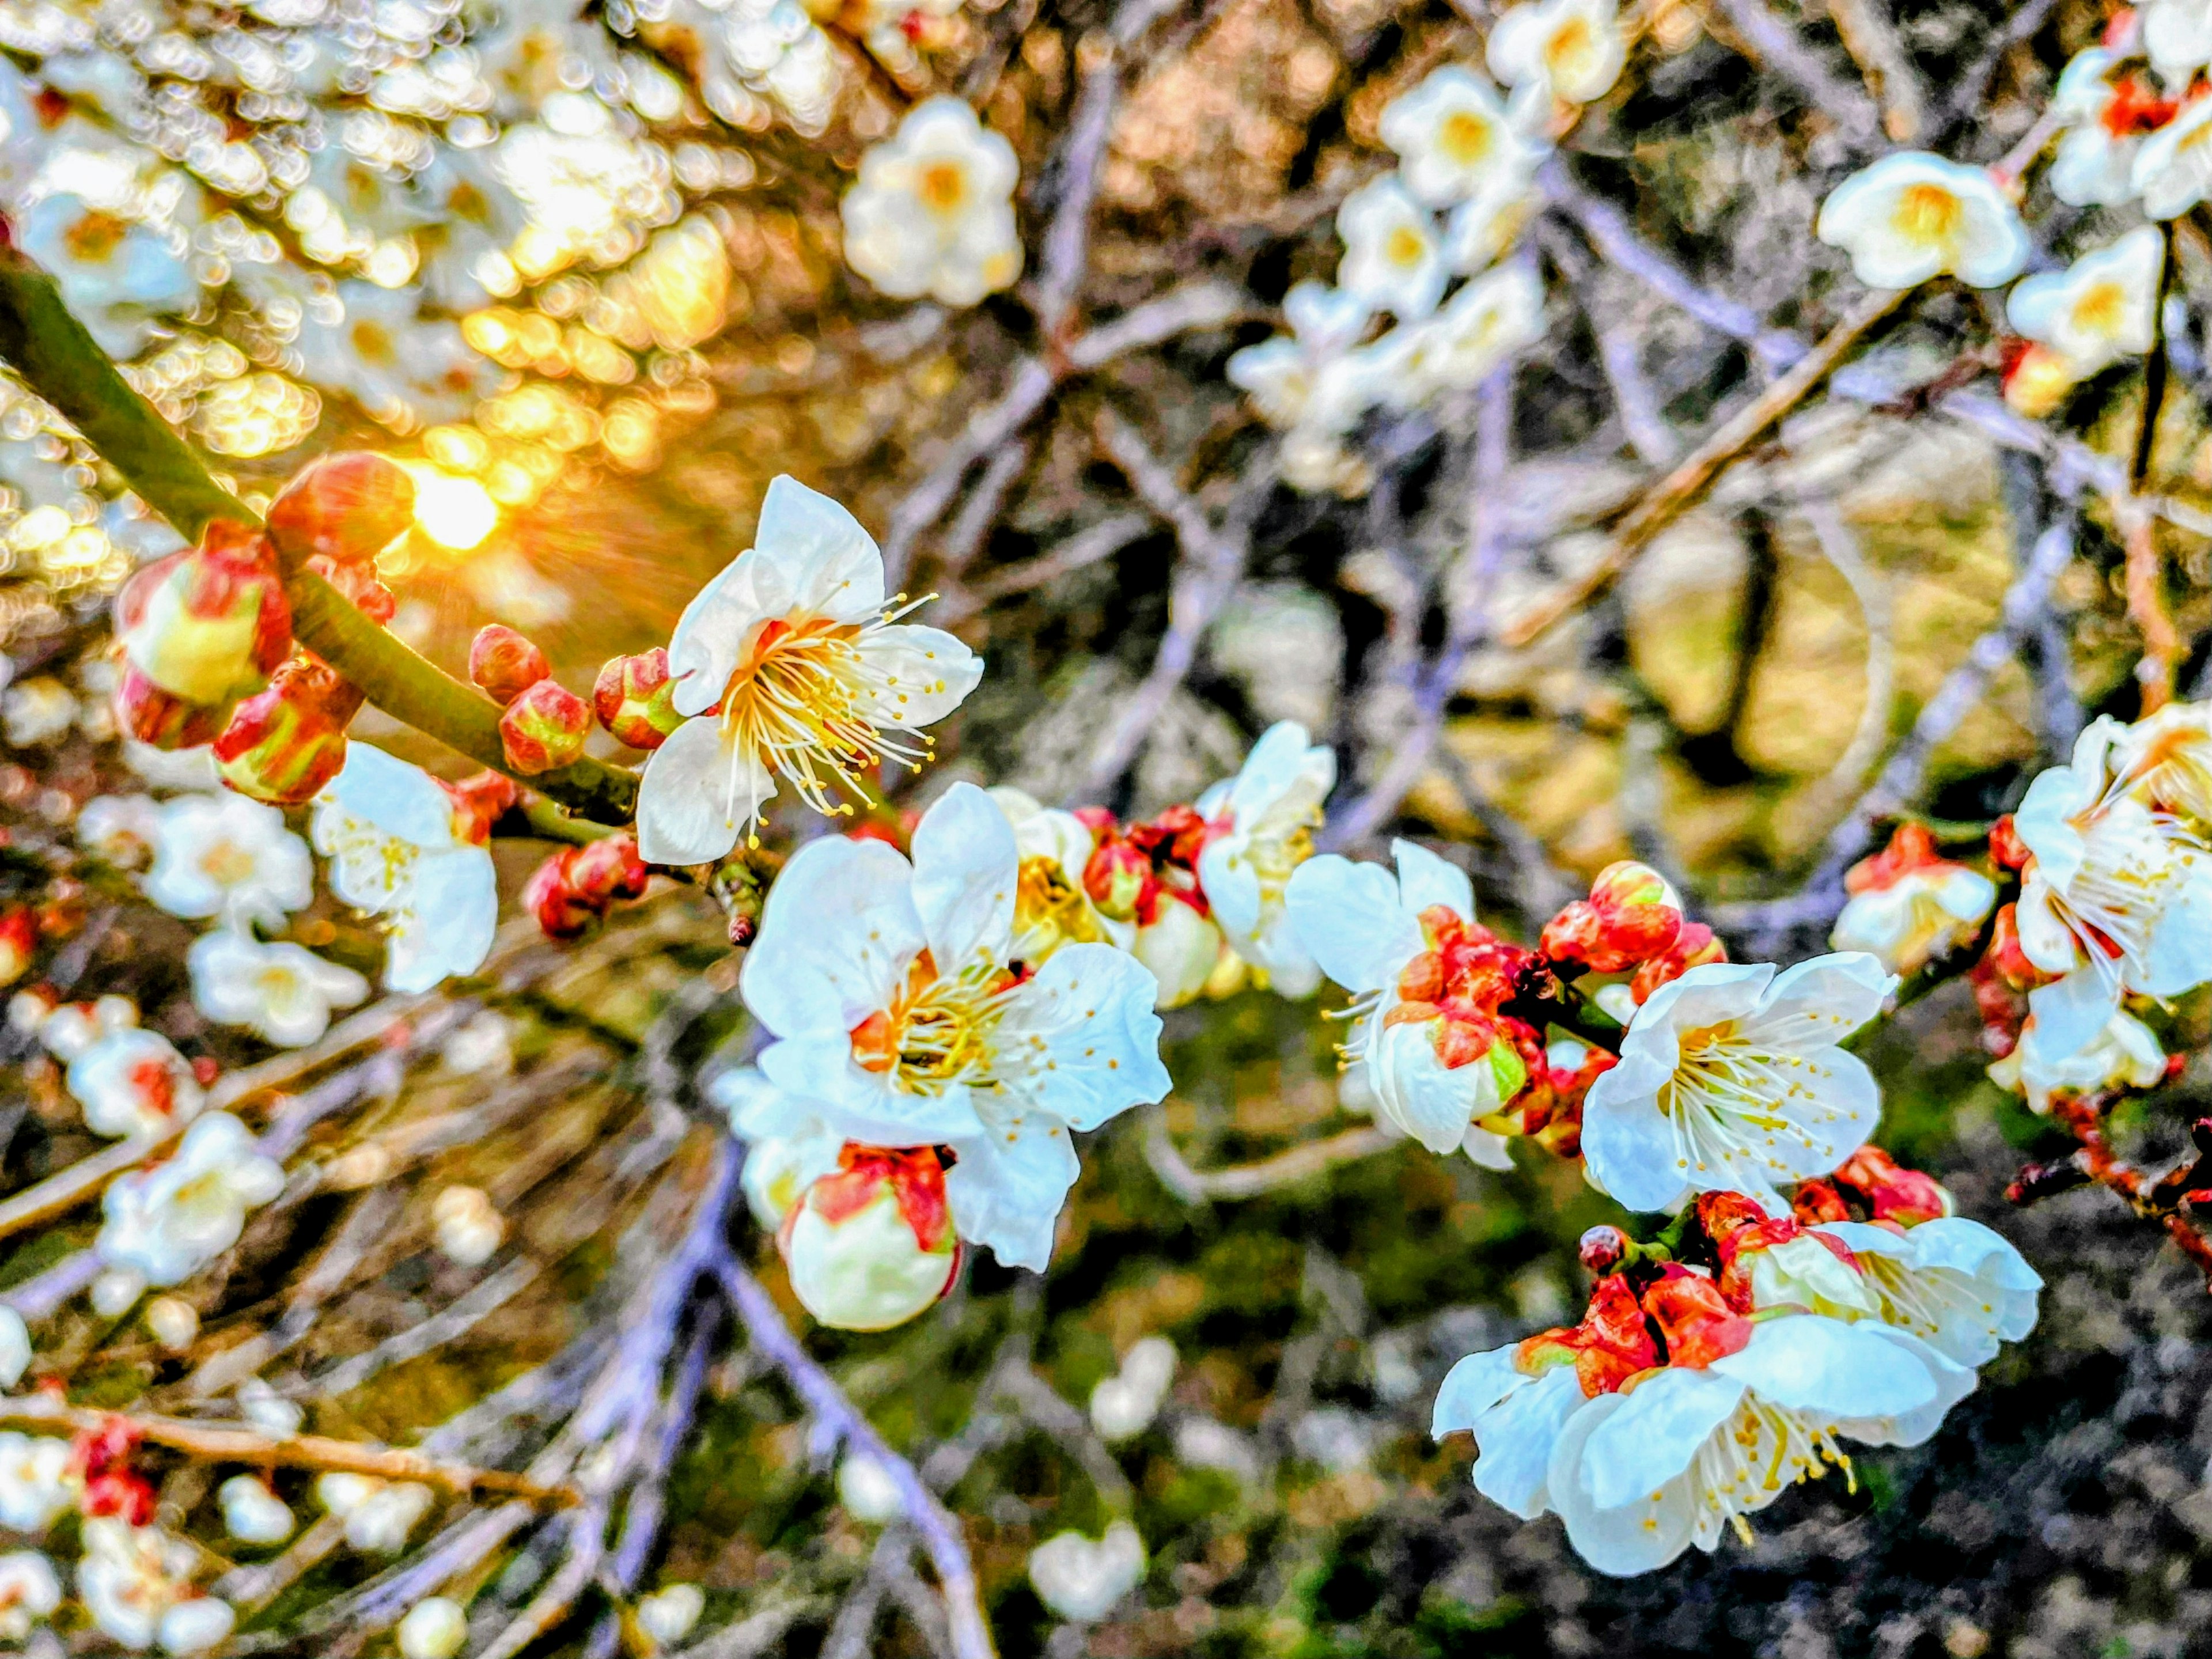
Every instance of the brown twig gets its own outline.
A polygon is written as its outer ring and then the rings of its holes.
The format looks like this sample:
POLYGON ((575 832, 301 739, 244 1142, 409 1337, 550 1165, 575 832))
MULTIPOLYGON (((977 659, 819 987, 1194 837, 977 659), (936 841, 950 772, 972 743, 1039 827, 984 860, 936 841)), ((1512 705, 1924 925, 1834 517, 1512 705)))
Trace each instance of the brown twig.
POLYGON ((1401 1139, 1377 1127, 1360 1127, 1253 1163, 1209 1170, 1194 1169, 1176 1147, 1163 1110, 1155 1109, 1148 1114, 1144 1146, 1147 1162, 1164 1184, 1186 1203, 1249 1199, 1306 1181, 1340 1164, 1373 1156, 1400 1144, 1401 1139))

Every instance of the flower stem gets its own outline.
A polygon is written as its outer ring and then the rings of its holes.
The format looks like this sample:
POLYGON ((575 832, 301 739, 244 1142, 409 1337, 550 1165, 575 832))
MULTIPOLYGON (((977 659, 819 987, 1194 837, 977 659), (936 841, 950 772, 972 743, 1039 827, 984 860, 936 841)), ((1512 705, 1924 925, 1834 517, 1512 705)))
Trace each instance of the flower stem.
MULTIPOLYGON (((184 441, 127 382, 65 305, 52 277, 17 249, 0 245, 0 356, 34 392, 57 409, 143 501, 190 539, 216 518, 257 525, 259 517, 216 480, 184 441)), ((337 669, 381 709, 484 766, 509 774, 498 728, 500 708, 475 690, 447 674, 368 618, 320 576, 303 570, 287 573, 285 582, 297 641, 337 669)), ((556 771, 519 780, 586 819, 626 824, 633 815, 638 781, 635 773, 586 758, 556 771)))

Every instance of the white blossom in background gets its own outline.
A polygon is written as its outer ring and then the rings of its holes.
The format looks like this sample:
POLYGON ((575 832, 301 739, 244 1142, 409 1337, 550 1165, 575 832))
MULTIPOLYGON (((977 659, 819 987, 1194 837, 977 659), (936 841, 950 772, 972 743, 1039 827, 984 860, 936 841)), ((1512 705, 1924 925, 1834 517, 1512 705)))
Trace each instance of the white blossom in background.
POLYGON ((76 1506, 82 1481, 76 1471, 70 1443, 64 1439, 0 1431, 0 1524, 13 1532, 31 1535, 42 1534, 66 1512, 76 1506))
POLYGON ((292 943, 267 944, 224 927, 202 936, 186 951, 196 1007, 213 1023, 247 1027, 279 1047, 300 1047, 319 1040, 329 1027, 332 1009, 353 1006, 365 999, 370 988, 363 976, 292 943))
POLYGON ((489 1196, 480 1188, 457 1184, 442 1188, 434 1201, 432 1218, 438 1249, 458 1265, 466 1267, 480 1267, 497 1252, 506 1236, 507 1223, 489 1196))
POLYGON ((882 1464, 861 1454, 849 1452, 840 1461, 836 1480, 840 1504, 855 1518, 869 1524, 886 1525, 904 1515, 904 1503, 899 1489, 882 1464))
POLYGON ((13 1389, 22 1377, 33 1358, 33 1349, 26 1324, 19 1310, 0 1304, 0 1389, 13 1389))
POLYGON ((884 295, 902 300, 929 296, 947 306, 968 307, 1012 284, 1022 269, 1023 253, 1011 198, 1020 174, 1013 150, 1004 137, 984 128, 965 101, 940 95, 917 105, 903 118, 895 135, 864 153, 856 182, 842 200, 845 257, 854 270, 884 295))
POLYGON ((137 355, 151 335, 151 319, 192 310, 201 292, 188 263, 184 238, 66 191, 48 195, 14 222, 18 244, 56 279, 66 303, 111 356, 126 360, 137 355))
POLYGON ((88 1004, 66 1004, 56 1006, 34 990, 19 994, 10 1003, 11 1018, 18 1021, 19 1028, 34 1035, 49 1054, 67 1066, 103 1038, 137 1027, 139 1013, 135 1003, 126 997, 111 994, 88 1004))
POLYGON ((782 779, 816 811, 836 813, 833 786, 862 793, 858 770, 882 757, 918 766, 929 751, 922 730, 951 714, 981 678, 982 661, 944 630, 896 622, 904 611, 886 606, 881 552, 864 527, 837 502, 784 476, 768 488, 754 543, 693 598, 677 623, 668 651, 675 709, 689 718, 647 760, 640 790, 636 823, 641 855, 650 862, 689 866, 720 858, 750 833, 782 779))
POLYGON ((435 1501, 431 1488, 416 1482, 388 1482, 375 1477, 348 1472, 331 1472, 319 1477, 314 1489, 318 1499, 329 1513, 345 1522, 345 1538, 349 1547, 368 1553, 397 1554, 435 1501))
POLYGON ((1379 136, 1401 157, 1399 178, 1414 199, 1442 210, 1473 199, 1524 191, 1549 147, 1529 131, 1540 118, 1522 98, 1510 110, 1493 88, 1462 65, 1448 64, 1431 71, 1419 85, 1386 105, 1378 121, 1379 136))
POLYGON ((169 914, 188 919, 219 918, 234 926, 281 926, 285 913, 306 908, 314 898, 313 864, 306 843, 287 829, 281 811, 227 792, 175 798, 161 805, 153 864, 143 884, 149 900, 169 914))
POLYGON ((1852 890, 1832 928, 1829 941, 1833 951, 1873 955, 1890 973, 1910 974, 1978 930, 1996 902, 1996 886, 1986 875, 1965 865, 1937 860, 1908 868, 1882 872, 1881 877, 1852 890))
POLYGON ((1710 1553, 1729 1528, 1777 1500, 1790 1486, 1844 1463, 1843 1437, 1875 1445, 1918 1445, 1934 1433, 1949 1407, 1973 1389, 1976 1376, 1908 1334, 1870 1320, 1854 1323, 1802 1313, 1752 1324, 1747 1342, 1704 1366, 1674 1364, 1641 1376, 1633 1389, 1584 1398, 1571 1363, 1525 1369, 1519 1343, 1462 1359, 1438 1392, 1432 1432, 1473 1431, 1483 1452, 1476 1465, 1478 1489, 1524 1518, 1556 1511, 1578 1554, 1599 1571, 1620 1577, 1657 1569, 1694 1545, 1710 1553))
POLYGON ((668 1585, 639 1600, 635 1612, 640 1626, 654 1642, 665 1647, 681 1642, 695 1627, 704 1608, 704 1593, 696 1584, 680 1583, 668 1585))
POLYGON ((236 1117, 219 1111, 194 1121, 172 1158, 151 1169, 126 1175, 110 1186, 103 1200, 104 1222, 94 1245, 102 1261, 161 1286, 178 1284, 238 1242, 248 1211, 274 1200, 285 1185, 282 1165, 254 1151, 253 1136, 236 1117))
MULTIPOLYGON (((1541 196, 1530 182, 1513 187, 1498 189, 1462 202, 1450 211, 1444 229, 1443 247, 1447 263, 1455 272, 1466 276, 1480 272, 1504 257, 1520 240, 1521 234, 1542 204, 1541 196)), ((1532 283, 1536 280, 1533 270, 1527 275, 1532 283)))
POLYGON ((453 1659, 465 1645, 468 1633, 466 1613, 459 1602, 445 1596, 432 1596, 415 1604, 400 1621, 395 1636, 403 1659, 453 1659))
POLYGON ((413 238, 422 249, 422 277, 425 289, 435 302, 452 313, 467 313, 489 304, 493 296, 483 283, 486 271, 497 275, 507 252, 528 222, 525 210, 497 173, 489 148, 469 149, 442 145, 430 165, 410 181, 410 191, 428 206, 430 220, 413 238))
POLYGON ((807 1103, 793 1099, 752 1066, 742 1066, 719 1073, 707 1085, 708 1098, 727 1113, 732 1132, 747 1146, 739 1179, 753 1215, 765 1231, 774 1231, 812 1182, 837 1170, 845 1137, 829 1127, 807 1103))
POLYGON ((1325 854, 1301 865, 1286 886, 1285 902, 1292 931, 1328 977, 1356 994, 1346 1060, 1363 1070, 1380 1119, 1442 1156, 1463 1148, 1480 1162, 1496 1162, 1503 1142, 1478 1122, 1508 1103, 1526 1079, 1526 1069, 1512 1042, 1489 1030, 1462 1045, 1453 1021, 1438 1011, 1394 1018, 1410 1001, 1428 1008, 1427 999, 1406 994, 1406 974, 1435 949, 1429 926, 1444 915, 1459 928, 1475 925, 1473 887, 1466 873, 1418 844, 1401 840, 1393 842, 1395 875, 1383 866, 1325 854))
POLYGON ((315 848, 329 860, 328 883, 336 897, 383 921, 386 932, 386 989, 405 993, 428 991, 451 975, 473 973, 489 952, 497 921, 497 889, 492 859, 471 815, 462 812, 445 789, 425 772, 363 742, 350 743, 343 770, 315 800, 310 831, 315 848))
POLYGON ((2143 211, 2154 221, 2178 218, 2212 193, 2212 105, 2201 99, 2185 105, 2178 117, 2142 139, 2131 167, 2130 181, 2132 192, 2141 197, 2143 211))
POLYGON ((70 1091, 81 1105, 88 1127, 111 1139, 153 1135, 198 1116, 205 1097, 190 1064, 164 1036, 131 1026, 97 1038, 70 1060, 65 1079, 70 1091))
POLYGON ((1140 1534, 1127 1520, 1116 1520, 1095 1540, 1077 1531, 1062 1531, 1034 1548, 1028 1558, 1028 1572, 1031 1585, 1044 1605, 1060 1618, 1076 1623, 1092 1623, 1104 1618, 1134 1589, 1144 1575, 1146 1552, 1140 1534))
POLYGON ((217 1491, 228 1534, 242 1542, 260 1546, 278 1544, 290 1537, 297 1524, 292 1510, 261 1477, 243 1474, 227 1479, 217 1491))
POLYGON ((771 889, 741 980, 746 1006, 777 1038, 759 1057, 762 1073, 851 1139, 887 1147, 951 1144, 959 1158, 945 1180, 957 1231, 1012 1264, 1042 1268, 1050 1255, 1054 1224, 1079 1168, 1070 1132, 1095 1128, 1127 1107, 1163 1098, 1170 1083, 1158 1055, 1157 983, 1131 956, 1106 945, 1067 944, 1031 973, 1009 970, 1019 864, 1012 831, 999 808, 979 787, 960 782, 947 791, 915 827, 912 862, 881 842, 824 836, 799 849, 771 889))
POLYGON ((160 839, 161 808, 149 795, 100 795, 87 802, 77 816, 74 836, 80 849, 122 870, 142 868, 152 858, 160 839))
POLYGON ((1169 1338, 1148 1335, 1132 1346, 1115 1375, 1101 1380, 1092 1389, 1087 1407, 1093 1427, 1108 1444, 1117 1444, 1141 1434, 1156 1419, 1171 1386, 1177 1363, 1176 1350, 1169 1338))
POLYGON ((1542 336, 1544 295, 1540 280, 1528 264, 1517 260, 1485 272, 1462 285, 1437 313, 1419 322, 1401 325, 1369 348, 1375 359, 1374 381, 1391 406, 1413 410, 1447 394, 1474 389, 1502 363, 1542 336))
POLYGON ((1375 401, 1363 368, 1351 353, 1372 319, 1374 307, 1360 295, 1309 280, 1295 284, 1284 297, 1283 310, 1292 331, 1235 352, 1226 363, 1226 378, 1251 396, 1263 419, 1279 430, 1311 423, 1333 433, 1347 430, 1375 401))
POLYGON ((1491 29, 1486 50, 1491 74, 1510 87, 1536 89, 1571 104, 1587 104, 1609 92, 1626 64, 1627 45, 1614 0, 1536 0, 1509 8, 1491 29))
POLYGON ((49 1618, 61 1606, 61 1583, 51 1561, 39 1551, 23 1550, 0 1555, 0 1640, 22 1644, 30 1635, 35 1622, 49 1618))
POLYGON ((1736 1191, 1786 1215, 1778 1185, 1831 1171, 1866 1142, 1880 1115, 1879 1089, 1863 1061, 1835 1045, 1877 1014, 1897 982, 1872 956, 1853 952, 1816 957, 1778 972, 1771 964, 1705 963, 1656 988, 1638 1008, 1622 1040, 1620 1062, 1595 1079, 1585 1100, 1582 1144, 1589 1180, 1632 1211, 1659 1211, 1695 1191, 1736 1191))
POLYGON ((2128 792, 2146 805, 2191 821, 2199 830, 2212 830, 2212 700, 2190 702, 2173 702, 2128 726, 2115 742, 2110 765, 2128 792))
POLYGON ((2155 228, 2140 225, 2109 246, 2077 258, 2066 270, 2026 276, 2013 289, 2008 301, 2008 318, 2015 331, 2059 353, 2079 378, 2087 378, 2120 356, 2142 356, 2156 343, 2158 301, 2164 261, 2164 236, 2155 228))
POLYGON ((497 368, 467 345, 457 323, 421 315, 421 292, 413 287, 388 289, 365 281, 339 283, 334 301, 306 311, 294 344, 301 374, 319 386, 348 393, 371 416, 392 425, 405 426, 464 418, 497 386, 497 368))
POLYGON ((1943 1217, 1903 1230, 1873 1224, 1828 1223, 1812 1230, 1839 1241, 1851 1252, 1874 1293, 1881 1321, 1916 1336, 1960 1366, 1978 1367, 1995 1357, 2002 1343, 2026 1338, 2037 1322, 2039 1294, 2044 1282, 2010 1243, 1984 1224, 1963 1217, 1943 1217))
POLYGON ((2144 138, 2138 133, 2115 133, 2105 119, 2120 94, 2107 77, 2118 60, 2114 53, 2100 46, 2077 52, 2061 74, 2050 105, 2051 114, 2068 124, 2056 149, 2047 177, 2055 197, 2071 206, 2118 205, 2133 198, 2132 170, 2144 138))
POLYGON ((2212 62, 2212 11, 2198 0, 2144 0, 2138 15, 2141 48, 2160 76, 2176 95, 2187 89, 2197 71, 2212 62))
POLYGON ((2033 857, 2025 870, 2017 912, 2021 948, 2036 967, 2059 978, 2029 993, 2045 1054, 2056 1061, 2076 1052, 2106 1029, 2125 992, 2158 998, 2176 996, 2212 979, 2212 855, 2185 824, 2142 804, 2106 766, 2125 729, 2103 716, 2081 733, 2069 766, 2051 768, 2034 778, 2014 817, 2015 833, 2033 857))
POLYGON ((189 1349, 198 1335, 200 1324, 198 1310, 191 1303, 179 1297, 166 1296, 152 1299, 143 1311, 143 1317, 149 1332, 162 1346, 173 1352, 182 1352, 189 1349))
POLYGON ((1306 728, 1291 720, 1271 726, 1255 744, 1238 775, 1212 786, 1198 799, 1194 808, 1207 824, 1207 839, 1197 864, 1200 883, 1217 923, 1231 946, 1283 996, 1303 999, 1319 988, 1321 970, 1294 935, 1284 902, 1284 891, 1295 870, 1312 855, 1312 832, 1323 823, 1322 807, 1335 784, 1337 767, 1333 749, 1310 744, 1306 728))
POLYGON ((1906 289, 1947 272, 1977 289, 1999 287, 2021 273, 2032 247, 2012 200, 1986 168, 1957 164, 1924 151, 1892 153, 1845 179, 1824 201, 1814 228, 1820 239, 1850 253, 1857 279, 1872 288, 1906 289))
POLYGON ((264 1379, 251 1376, 239 1385, 235 1395, 241 1416, 258 1431, 276 1439, 289 1438, 298 1432, 306 1417, 301 1407, 277 1394, 264 1379))
POLYGON ((1376 309, 1391 312, 1402 321, 1425 317, 1435 309, 1449 276, 1433 215, 1415 198, 1395 173, 1375 179, 1348 195, 1338 211, 1335 228, 1346 248, 1338 272, 1338 287, 1376 309))
POLYGON ((2155 1035, 2141 1020, 2121 1010, 2089 1042, 2069 1054, 2051 1054, 2044 1041, 2038 1019, 2031 1014, 2011 1053, 1988 1066, 1988 1076, 2002 1088, 2023 1095, 2032 1111, 2047 1114, 2053 1096, 2063 1091, 2082 1097, 2109 1088, 2148 1089, 2163 1080, 2168 1060, 2155 1035))
POLYGON ((62 739, 74 728, 81 712, 77 700, 64 684, 49 676, 37 676, 9 686, 0 696, 0 733, 11 749, 34 749, 62 739))
POLYGON ((158 1645, 165 1654, 185 1655, 207 1651, 227 1638, 235 1621, 228 1603, 193 1592, 190 1577, 200 1558, 191 1545, 155 1527, 133 1528, 117 1517, 88 1518, 82 1528, 85 1553, 76 1571, 78 1594, 100 1631, 125 1647, 140 1650, 158 1645))

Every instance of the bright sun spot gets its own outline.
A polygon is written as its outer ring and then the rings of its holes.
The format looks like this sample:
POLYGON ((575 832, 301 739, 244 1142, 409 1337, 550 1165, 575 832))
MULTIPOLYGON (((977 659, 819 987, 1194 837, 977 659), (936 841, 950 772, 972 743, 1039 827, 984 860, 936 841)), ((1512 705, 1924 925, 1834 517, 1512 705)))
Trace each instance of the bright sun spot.
POLYGON ((428 538, 444 548, 464 552, 479 545, 497 525, 499 507, 482 485, 474 479, 455 476, 432 466, 412 463, 408 466, 416 485, 416 520, 428 538))

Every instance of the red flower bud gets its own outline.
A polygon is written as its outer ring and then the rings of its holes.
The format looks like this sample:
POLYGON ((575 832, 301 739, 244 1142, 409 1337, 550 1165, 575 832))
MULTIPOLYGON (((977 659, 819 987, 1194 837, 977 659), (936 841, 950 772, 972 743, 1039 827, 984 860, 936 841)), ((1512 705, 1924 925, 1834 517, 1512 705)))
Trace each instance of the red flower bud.
POLYGON ((1673 945, 1664 953, 1640 965, 1630 982, 1631 991, 1638 1006, 1661 986, 1676 979, 1693 967, 1727 961, 1725 948, 1705 924, 1684 921, 1673 945))
POLYGON ((592 704, 600 724, 621 743, 641 750, 654 750, 684 722, 672 704, 673 684, 665 648, 656 647, 641 654, 612 658, 601 668, 593 686, 592 704))
POLYGON ((326 455, 289 482, 265 514, 269 534, 287 562, 300 562, 319 555, 340 564, 365 564, 410 528, 413 520, 416 492, 413 478, 402 465, 367 451, 326 455))
POLYGON ((541 678, 514 698, 501 718, 500 728, 506 759, 514 769, 530 776, 557 769, 580 758, 592 721, 591 709, 581 699, 550 678, 541 678))
POLYGON ((2025 993, 2053 981, 2057 976, 2041 969, 2026 956, 2019 937, 2016 904, 2008 903, 1999 908, 1993 922, 1990 939, 1984 959, 2008 988, 2025 993))
POLYGON ((518 802, 520 790, 511 779, 487 769, 455 782, 441 784, 453 802, 458 820, 464 820, 469 838, 481 845, 488 842, 492 824, 518 802))
POLYGON ((1620 1228, 1609 1224, 1599 1224, 1587 1230, 1579 1241, 1577 1255, 1582 1265, 1595 1276, 1602 1277, 1613 1272, 1628 1256, 1632 1248, 1632 1243, 1620 1228))
POLYGON ((211 743, 222 730, 230 714, 231 704, 209 706, 189 702, 161 690, 138 670, 125 664, 112 698, 118 724, 139 741, 166 750, 191 748, 211 743))
POLYGON ((319 555, 306 560, 305 568, 325 578, 369 619, 381 627, 389 624, 397 610, 396 596, 378 577, 372 564, 344 564, 319 555))
POLYGON ((583 934, 601 911, 578 892, 572 871, 578 848, 564 848, 552 854, 532 872, 522 892, 522 906, 532 915, 547 937, 557 940, 573 939, 583 934))
POLYGON ((18 906, 0 915, 0 987, 9 986, 28 971, 33 962, 39 932, 36 917, 31 908, 18 906))
POLYGON ((1835 1185, 1826 1179, 1814 1179, 1800 1183, 1793 1197, 1792 1206, 1794 1217, 1799 1223, 1808 1227, 1826 1223, 1850 1220, 1850 1212, 1835 1185))
POLYGON ((1998 867, 2009 871, 2022 870, 2033 855, 2018 836, 2013 814, 2007 814, 1999 817, 1992 827, 1988 839, 1991 860, 1998 867))
POLYGON ((1129 841, 1111 833, 1095 848, 1085 865, 1083 880, 1087 895, 1101 914, 1115 921, 1127 921, 1137 917, 1147 888, 1154 879, 1151 859, 1129 841))
POLYGON ((200 545, 170 555, 137 571, 117 594, 113 607, 115 630, 128 663, 156 687, 176 697, 205 706, 222 706, 260 690, 291 651, 290 614, 266 538, 240 526, 220 520, 208 526, 200 545))
POLYGON ((1837 1170, 1832 1178, 1835 1184, 1853 1193, 1868 1206, 1875 1221, 1893 1220, 1907 1226, 1948 1216, 1954 1210, 1949 1193, 1930 1176, 1899 1165, 1881 1147, 1868 1144, 1837 1170))
POLYGON ((635 836, 627 832, 601 838, 576 849, 571 872, 578 892, 602 902, 634 900, 644 896, 650 877, 650 867, 640 858, 635 836))
POLYGON ((1581 1322, 1572 1328, 1559 1328, 1523 1340, 1515 1356, 1517 1368, 1533 1374, 1570 1357, 1586 1398, 1619 1390, 1630 1378, 1660 1364, 1658 1352, 1635 1291, 1624 1277, 1614 1275, 1600 1279, 1593 1287, 1590 1302, 1581 1322))
POLYGON ((1594 882, 1589 899, 1568 904, 1544 929, 1539 943, 1544 954, 1556 963, 1578 963, 1598 973, 1620 973, 1650 959, 1672 946, 1682 926, 1683 917, 1670 888, 1655 871, 1635 861, 1619 861, 1602 870, 1594 882))
POLYGON ((280 667, 265 690, 239 705, 215 744, 215 754, 228 787, 256 799, 277 805, 299 805, 314 797, 343 769, 346 750, 345 728, 363 702, 362 693, 322 660, 303 653, 280 667))
POLYGON ((510 704, 529 689, 549 677, 551 670, 543 650, 514 629, 489 623, 478 630, 469 651, 468 671, 471 680, 502 705, 510 704))

